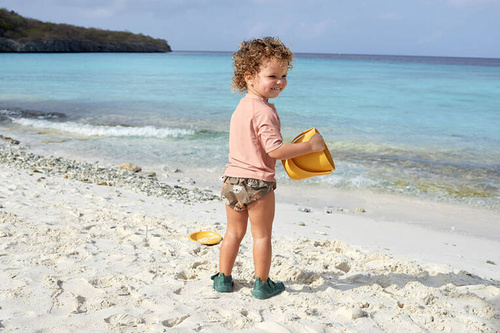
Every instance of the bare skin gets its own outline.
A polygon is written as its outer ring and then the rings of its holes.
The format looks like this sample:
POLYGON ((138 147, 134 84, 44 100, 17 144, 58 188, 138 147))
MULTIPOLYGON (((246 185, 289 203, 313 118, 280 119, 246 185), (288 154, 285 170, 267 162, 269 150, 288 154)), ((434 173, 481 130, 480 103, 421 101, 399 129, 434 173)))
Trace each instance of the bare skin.
POLYGON ((262 281, 266 281, 269 275, 272 252, 271 239, 275 208, 275 196, 273 190, 257 201, 247 206, 247 210, 239 212, 235 211, 226 205, 227 219, 227 230, 220 251, 220 272, 227 276, 231 275, 234 264, 239 248, 241 242, 246 233, 248 219, 251 223, 251 231, 253 239, 253 252, 255 271, 255 276, 260 278, 262 281))
POLYGON ((309 141, 305 142, 290 144, 292 143, 283 143, 280 147, 275 150, 270 152, 269 156, 276 159, 288 159, 293 158, 314 152, 322 152, 325 148, 325 144, 323 138, 318 132, 317 134, 313 135, 309 141))

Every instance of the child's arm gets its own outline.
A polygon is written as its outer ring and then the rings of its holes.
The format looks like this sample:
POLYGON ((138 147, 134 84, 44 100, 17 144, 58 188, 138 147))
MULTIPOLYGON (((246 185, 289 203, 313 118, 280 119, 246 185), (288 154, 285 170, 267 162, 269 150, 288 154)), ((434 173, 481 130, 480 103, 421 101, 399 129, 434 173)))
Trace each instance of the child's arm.
POLYGON ((288 159, 293 158, 307 154, 315 152, 319 152, 324 150, 325 146, 324 141, 321 135, 317 133, 318 134, 313 135, 310 140, 306 142, 296 143, 284 143, 278 148, 268 153, 270 157, 277 159, 288 159))

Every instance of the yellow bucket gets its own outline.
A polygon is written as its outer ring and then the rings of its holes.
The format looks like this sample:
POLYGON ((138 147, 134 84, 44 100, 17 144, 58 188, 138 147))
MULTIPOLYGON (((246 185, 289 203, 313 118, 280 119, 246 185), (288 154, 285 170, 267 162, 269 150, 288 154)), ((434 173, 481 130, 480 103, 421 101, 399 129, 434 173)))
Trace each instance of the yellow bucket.
MULTIPOLYGON (((325 143, 325 149, 321 152, 311 153, 291 159, 282 160, 282 163, 289 177, 294 180, 299 180, 317 176, 330 174, 335 168, 334 161, 325 143)), ((292 143, 308 142, 314 134, 319 133, 319 132, 316 128, 312 128, 301 133, 292 140, 292 143)))
POLYGON ((222 238, 223 237, 219 234, 215 232, 205 231, 198 231, 200 232, 195 232, 189 235, 188 238, 193 241, 197 242, 204 245, 215 245, 221 242, 222 238))

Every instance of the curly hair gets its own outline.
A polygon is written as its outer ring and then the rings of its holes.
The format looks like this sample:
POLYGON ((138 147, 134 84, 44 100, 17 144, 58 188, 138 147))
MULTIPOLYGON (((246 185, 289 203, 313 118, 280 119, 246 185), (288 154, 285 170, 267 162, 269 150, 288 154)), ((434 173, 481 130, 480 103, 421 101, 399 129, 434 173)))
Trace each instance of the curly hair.
POLYGON ((234 74, 232 81, 232 85, 233 91, 243 92, 247 92, 247 85, 245 79, 245 74, 256 75, 259 71, 261 66, 265 64, 268 61, 275 59, 285 64, 290 71, 292 69, 293 53, 283 44, 279 38, 275 37, 265 37, 261 39, 252 39, 241 43, 238 51, 232 55, 234 74))

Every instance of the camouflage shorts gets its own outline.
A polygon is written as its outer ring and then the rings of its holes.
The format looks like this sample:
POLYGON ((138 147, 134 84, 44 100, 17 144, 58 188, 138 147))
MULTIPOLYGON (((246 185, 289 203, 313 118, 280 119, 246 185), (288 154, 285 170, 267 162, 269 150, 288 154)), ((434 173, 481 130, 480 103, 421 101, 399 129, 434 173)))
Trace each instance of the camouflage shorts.
POLYGON ((221 191, 221 195, 226 204, 227 205, 237 211, 241 211, 246 210, 247 205, 258 200, 268 193, 276 189, 276 182, 269 182, 261 180, 249 178, 240 178, 224 176, 223 179, 224 184, 221 191))

